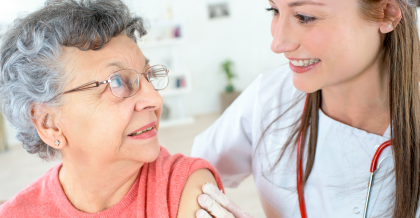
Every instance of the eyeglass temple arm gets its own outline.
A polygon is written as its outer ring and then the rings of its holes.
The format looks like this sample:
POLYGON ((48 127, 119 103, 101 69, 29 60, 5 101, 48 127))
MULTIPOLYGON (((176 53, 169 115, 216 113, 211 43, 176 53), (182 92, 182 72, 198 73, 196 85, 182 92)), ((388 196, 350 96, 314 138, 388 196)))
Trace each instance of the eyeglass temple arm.
POLYGON ((80 91, 93 88, 97 87, 103 84, 105 84, 109 82, 107 79, 106 81, 100 82, 96 81, 92 81, 75 88, 67 91, 65 92, 63 92, 63 94, 79 91, 80 91))

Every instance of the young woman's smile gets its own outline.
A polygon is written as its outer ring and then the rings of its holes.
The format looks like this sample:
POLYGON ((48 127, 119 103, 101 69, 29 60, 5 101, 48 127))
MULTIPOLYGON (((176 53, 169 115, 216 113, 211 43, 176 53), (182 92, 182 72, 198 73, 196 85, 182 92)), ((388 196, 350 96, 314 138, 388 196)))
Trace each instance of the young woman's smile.
POLYGON ((289 60, 289 66, 293 72, 298 73, 304 73, 309 71, 313 69, 320 64, 321 60, 317 58, 305 59, 300 59, 290 58, 286 56, 289 60))

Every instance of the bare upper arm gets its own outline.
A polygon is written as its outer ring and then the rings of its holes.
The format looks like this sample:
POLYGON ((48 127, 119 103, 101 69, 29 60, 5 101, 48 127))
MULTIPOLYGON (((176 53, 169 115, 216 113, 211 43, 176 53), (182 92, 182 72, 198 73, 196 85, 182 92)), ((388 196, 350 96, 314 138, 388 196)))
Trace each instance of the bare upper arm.
POLYGON ((203 193, 202 190, 202 186, 208 182, 213 184, 217 186, 216 180, 210 170, 206 169, 199 169, 191 174, 188 178, 181 195, 180 203, 179 205, 177 218, 194 218, 197 211, 201 208, 198 203, 198 196, 203 193))

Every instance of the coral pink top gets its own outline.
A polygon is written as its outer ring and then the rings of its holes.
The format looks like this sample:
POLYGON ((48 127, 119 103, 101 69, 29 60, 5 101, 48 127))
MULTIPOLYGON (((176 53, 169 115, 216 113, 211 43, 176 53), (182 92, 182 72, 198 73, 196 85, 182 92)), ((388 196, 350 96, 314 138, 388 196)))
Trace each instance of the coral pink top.
POLYGON ((186 157, 180 154, 170 155, 168 151, 163 147, 161 147, 160 153, 156 161, 144 164, 135 182, 129 191, 117 204, 112 207, 100 212, 91 214, 82 212, 73 207, 67 198, 59 182, 58 175, 61 164, 49 170, 45 174, 4 204, 0 206, 0 217, 4 218, 25 217, 68 217, 73 218, 77 217, 84 218, 113 218, 117 217, 122 218, 132 217, 141 218, 164 218, 166 217, 175 218, 177 215, 181 194, 187 179, 194 171, 204 168, 209 169, 213 174, 219 187, 223 190, 222 183, 218 173, 207 161, 197 158, 186 157))

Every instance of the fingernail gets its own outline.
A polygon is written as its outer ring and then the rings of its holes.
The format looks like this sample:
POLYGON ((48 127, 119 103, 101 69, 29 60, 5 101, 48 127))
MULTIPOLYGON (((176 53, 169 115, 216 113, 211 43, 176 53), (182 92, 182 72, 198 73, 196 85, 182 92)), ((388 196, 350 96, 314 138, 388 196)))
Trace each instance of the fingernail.
POLYGON ((202 210, 198 210, 196 213, 196 217, 199 218, 205 218, 205 212, 202 210))
POLYGON ((203 189, 203 192, 208 194, 212 192, 212 186, 209 184, 205 184, 202 189, 203 189))
POLYGON ((200 195, 198 198, 198 200, 199 204, 203 206, 204 205, 206 205, 207 199, 208 201, 207 195, 200 195))
POLYGON ((203 192, 207 194, 211 194, 217 190, 219 190, 216 186, 211 183, 208 183, 204 185, 202 189, 203 189, 203 192))

